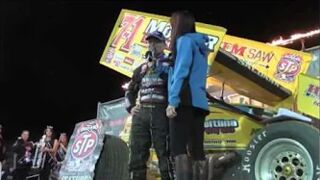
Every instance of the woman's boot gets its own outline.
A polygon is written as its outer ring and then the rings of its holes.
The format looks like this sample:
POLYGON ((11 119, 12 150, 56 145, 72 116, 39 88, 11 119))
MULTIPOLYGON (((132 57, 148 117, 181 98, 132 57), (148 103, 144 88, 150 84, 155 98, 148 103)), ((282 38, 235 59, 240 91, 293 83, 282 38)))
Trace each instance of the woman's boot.
POLYGON ((203 160, 201 161, 193 161, 192 167, 193 169, 193 180, 207 180, 208 178, 208 162, 207 160, 203 160))
POLYGON ((192 165, 191 160, 187 154, 183 154, 175 157, 175 170, 176 180, 192 180, 192 165))

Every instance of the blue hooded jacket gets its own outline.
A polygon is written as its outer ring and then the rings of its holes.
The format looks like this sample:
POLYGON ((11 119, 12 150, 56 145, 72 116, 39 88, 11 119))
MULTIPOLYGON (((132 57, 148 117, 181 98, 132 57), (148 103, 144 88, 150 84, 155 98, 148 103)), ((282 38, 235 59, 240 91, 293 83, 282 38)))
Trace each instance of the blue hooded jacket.
POLYGON ((177 51, 175 60, 174 67, 169 70, 168 91, 168 97, 169 105, 176 107, 181 103, 180 94, 182 90, 183 82, 189 78, 189 81, 188 81, 191 93, 192 106, 206 110, 208 110, 208 102, 206 96, 206 83, 207 69, 208 67, 207 62, 208 48, 205 43, 208 42, 208 36, 198 33, 187 33, 177 39, 176 47, 177 51))

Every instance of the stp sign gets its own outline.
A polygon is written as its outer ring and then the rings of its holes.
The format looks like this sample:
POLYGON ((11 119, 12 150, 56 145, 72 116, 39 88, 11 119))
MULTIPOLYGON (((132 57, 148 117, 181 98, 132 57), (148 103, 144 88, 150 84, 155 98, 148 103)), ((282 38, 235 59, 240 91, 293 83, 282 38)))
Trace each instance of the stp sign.
POLYGON ((300 56, 289 54, 285 54, 281 59, 278 64, 277 67, 277 71, 275 74, 275 78, 276 78, 283 81, 290 82, 294 81, 297 74, 300 72, 301 68, 301 64, 302 60, 300 56))
POLYGON ((91 155, 94 150, 96 146, 98 141, 98 137, 95 131, 88 131, 78 134, 78 135, 75 139, 75 141, 72 146, 71 152, 72 156, 76 159, 83 159, 91 155))

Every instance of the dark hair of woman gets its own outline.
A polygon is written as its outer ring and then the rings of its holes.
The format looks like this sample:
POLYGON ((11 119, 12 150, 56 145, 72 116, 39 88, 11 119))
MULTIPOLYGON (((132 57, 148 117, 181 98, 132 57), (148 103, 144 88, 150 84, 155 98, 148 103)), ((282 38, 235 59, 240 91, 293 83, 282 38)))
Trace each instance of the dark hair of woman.
POLYGON ((47 127, 44 131, 44 135, 46 135, 47 130, 51 131, 52 135, 51 134, 51 139, 52 143, 56 138, 56 135, 54 131, 52 126, 47 126, 47 127))
POLYGON ((179 37, 187 33, 192 33, 196 32, 195 27, 195 19, 193 15, 193 14, 188 11, 184 10, 186 11, 178 11, 174 12, 171 16, 170 23, 172 28, 171 33, 171 39, 170 48, 174 57, 175 57, 176 53, 176 42, 179 37))

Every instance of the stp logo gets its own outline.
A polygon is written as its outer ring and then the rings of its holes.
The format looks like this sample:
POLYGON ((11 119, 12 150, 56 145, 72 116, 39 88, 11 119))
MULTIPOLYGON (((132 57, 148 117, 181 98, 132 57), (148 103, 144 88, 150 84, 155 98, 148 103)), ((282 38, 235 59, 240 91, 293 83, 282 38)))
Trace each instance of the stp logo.
POLYGON ((290 54, 285 54, 278 63, 277 68, 275 75, 276 78, 283 81, 290 82, 294 81, 296 76, 299 72, 301 68, 301 61, 302 61, 300 56, 298 56, 290 54))
POLYGON ((80 134, 76 138, 74 144, 73 142, 71 153, 74 158, 79 159, 83 159, 90 155, 91 155, 95 148, 96 147, 98 138, 96 132, 92 131, 88 131, 80 134))

